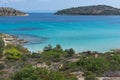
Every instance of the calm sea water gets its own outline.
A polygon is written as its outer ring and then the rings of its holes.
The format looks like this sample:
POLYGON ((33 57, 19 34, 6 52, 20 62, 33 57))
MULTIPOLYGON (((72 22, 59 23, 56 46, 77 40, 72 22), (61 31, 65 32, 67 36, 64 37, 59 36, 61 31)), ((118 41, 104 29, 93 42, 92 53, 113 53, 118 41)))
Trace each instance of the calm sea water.
POLYGON ((80 51, 90 50, 95 51, 108 51, 109 49, 113 49, 120 48, 120 16, 59 16, 48 13, 31 13, 30 16, 24 17, 0 17, 0 32, 3 33, 11 34, 16 35, 29 41, 29 43, 25 44, 25 47, 29 48, 32 51, 38 51, 43 49, 43 47, 49 44, 51 44, 54 46, 57 44, 61 44, 61 45, 64 49, 67 48, 74 48, 77 52, 80 51))

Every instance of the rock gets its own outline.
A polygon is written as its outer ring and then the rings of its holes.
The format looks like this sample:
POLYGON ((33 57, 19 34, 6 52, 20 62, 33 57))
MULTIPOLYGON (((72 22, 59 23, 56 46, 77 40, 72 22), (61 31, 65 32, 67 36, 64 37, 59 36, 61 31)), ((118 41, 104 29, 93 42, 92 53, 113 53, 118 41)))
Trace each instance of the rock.
POLYGON ((5 44, 5 46, 6 46, 10 44, 11 45, 22 45, 28 42, 29 41, 27 41, 23 39, 19 39, 17 36, 5 34, 1 34, 0 38, 1 36, 5 44))

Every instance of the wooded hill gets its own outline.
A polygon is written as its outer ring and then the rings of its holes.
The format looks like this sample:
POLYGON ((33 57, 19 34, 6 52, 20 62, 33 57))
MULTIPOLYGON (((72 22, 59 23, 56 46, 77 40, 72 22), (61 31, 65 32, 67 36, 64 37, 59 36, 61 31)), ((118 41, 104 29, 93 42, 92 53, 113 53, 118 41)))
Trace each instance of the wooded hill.
POLYGON ((57 15, 120 15, 120 9, 112 7, 113 6, 101 5, 95 5, 93 6, 89 6, 79 7, 75 7, 66 9, 60 10, 55 13, 57 15))

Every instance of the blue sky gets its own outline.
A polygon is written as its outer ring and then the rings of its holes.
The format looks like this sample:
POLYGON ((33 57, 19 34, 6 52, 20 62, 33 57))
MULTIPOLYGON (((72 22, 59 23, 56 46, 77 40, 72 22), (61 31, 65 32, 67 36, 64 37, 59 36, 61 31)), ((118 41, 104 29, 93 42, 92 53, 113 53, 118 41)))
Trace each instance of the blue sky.
POLYGON ((29 12, 54 12, 61 9, 80 6, 95 5, 99 5, 97 4, 104 5, 102 4, 107 5, 109 5, 120 8, 120 0, 0 0, 0 6, 5 6, 10 7, 24 11, 29 12))

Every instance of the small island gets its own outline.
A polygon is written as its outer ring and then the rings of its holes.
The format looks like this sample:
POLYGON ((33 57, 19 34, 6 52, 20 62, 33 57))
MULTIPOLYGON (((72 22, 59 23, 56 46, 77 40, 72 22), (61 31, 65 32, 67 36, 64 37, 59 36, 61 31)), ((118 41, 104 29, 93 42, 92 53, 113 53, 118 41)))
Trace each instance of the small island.
POLYGON ((6 7, 0 7, 0 16, 27 16, 30 15, 26 13, 12 8, 6 7))
POLYGON ((57 11, 55 14, 56 15, 120 15, 120 9, 112 7, 113 6, 101 5, 92 5, 94 6, 90 6, 76 7, 70 8, 57 11))

